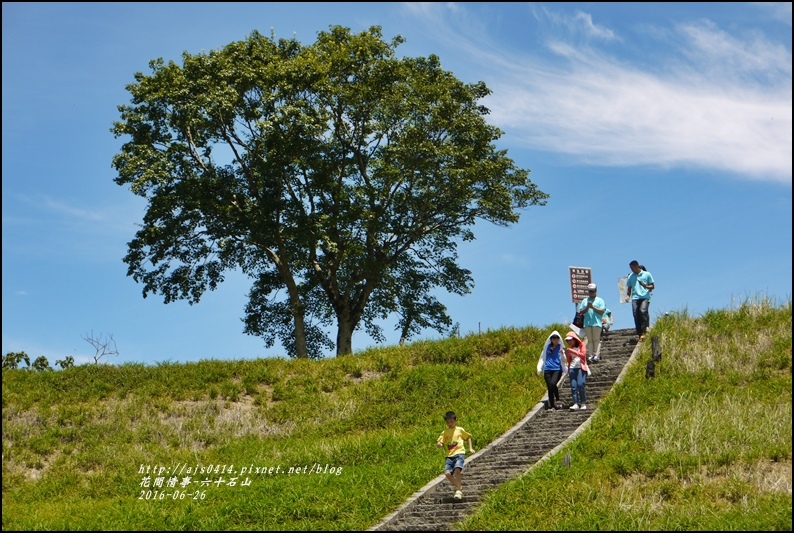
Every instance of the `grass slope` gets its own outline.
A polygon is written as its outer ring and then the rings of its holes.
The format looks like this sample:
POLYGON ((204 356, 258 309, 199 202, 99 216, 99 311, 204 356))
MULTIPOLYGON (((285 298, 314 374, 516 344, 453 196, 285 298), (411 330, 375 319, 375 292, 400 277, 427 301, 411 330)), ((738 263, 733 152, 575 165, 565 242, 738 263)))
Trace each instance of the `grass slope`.
POLYGON ((645 363, 651 356, 651 343, 643 343, 640 356, 623 380, 600 405, 587 430, 555 457, 490 494, 478 512, 464 523, 463 530, 769 530, 792 530, 792 381, 792 329, 790 304, 780 309, 748 303, 733 311, 711 311, 696 320, 684 313, 665 317, 654 326, 652 334, 660 338, 663 355, 654 379, 645 380, 645 363), (570 453, 570 466, 563 465, 561 458, 570 453))
MULTIPOLYGON (((356 530, 369 528, 442 471, 443 455, 435 446, 445 410, 455 410, 478 450, 510 428, 544 395, 545 385, 534 373, 538 355, 549 330, 567 328, 555 323, 545 328, 507 328, 462 338, 420 342, 319 361, 272 359, 244 361, 204 361, 188 364, 82 366, 55 372, 3 371, 3 529, 42 530, 233 530, 237 529, 356 530)), ((568 447, 573 460, 570 469, 553 459, 491 493, 480 510, 463 525, 468 529, 791 529, 791 303, 778 307, 762 300, 692 318, 684 312, 658 319, 652 334, 660 336, 664 354, 654 381, 644 379, 645 352, 620 385, 601 403, 590 427, 568 447)))

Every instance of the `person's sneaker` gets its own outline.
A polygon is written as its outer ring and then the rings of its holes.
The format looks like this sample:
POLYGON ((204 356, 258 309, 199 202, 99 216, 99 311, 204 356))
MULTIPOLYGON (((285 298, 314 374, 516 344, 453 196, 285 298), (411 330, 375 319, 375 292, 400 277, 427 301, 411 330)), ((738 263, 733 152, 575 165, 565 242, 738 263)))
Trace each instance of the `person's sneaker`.
POLYGON ((569 409, 572 410, 577 410, 579 409, 579 405, 575 403, 576 404, 571 405, 569 409))
POLYGON ((601 360, 600 355, 595 355, 592 359, 593 362, 599 362, 601 360))
POLYGON ((556 410, 560 410, 564 409, 564 406, 561 404, 557 404, 555 407, 556 410))
POLYGON ((454 495, 454 499, 459 500, 460 500, 463 498, 463 494, 461 490, 457 490, 454 495))
POLYGON ((579 406, 579 410, 586 410, 586 408, 587 408, 585 404, 582 404, 579 406))

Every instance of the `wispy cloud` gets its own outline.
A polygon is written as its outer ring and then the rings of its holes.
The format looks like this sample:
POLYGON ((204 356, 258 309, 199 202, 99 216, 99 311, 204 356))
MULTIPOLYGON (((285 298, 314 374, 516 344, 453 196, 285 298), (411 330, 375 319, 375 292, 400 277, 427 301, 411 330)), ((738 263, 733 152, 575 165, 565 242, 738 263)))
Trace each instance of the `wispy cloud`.
POLYGON ((5 210, 2 217, 4 231, 9 238, 4 240, 4 252, 18 253, 27 258, 78 257, 95 261, 117 261, 124 255, 123 242, 133 236, 136 230, 135 222, 140 219, 140 208, 137 197, 122 204, 102 204, 97 207, 84 207, 68 200, 54 198, 48 195, 35 195, 17 194, 13 211, 5 210))
POLYGON ((75 202, 62 199, 57 199, 45 194, 36 195, 16 194, 15 200, 19 208, 13 214, 3 213, 3 223, 33 225, 45 220, 57 220, 61 226, 86 227, 99 232, 129 232, 132 225, 139 218, 143 204, 138 197, 129 198, 122 204, 113 204, 105 203, 95 207, 85 207, 75 202))
POLYGON ((677 27, 677 33, 682 37, 677 43, 682 56, 688 59, 695 70, 689 74, 699 73, 702 78, 723 83, 729 80, 732 84, 753 83, 776 86, 791 86, 791 53, 782 45, 766 40, 763 36, 755 35, 741 39, 722 31, 712 22, 705 20, 698 23, 685 23, 677 27))
POLYGON ((527 265, 528 263, 527 259, 524 257, 509 253, 505 253, 500 255, 500 259, 502 263, 507 265, 514 266, 518 266, 522 267, 527 265))
POLYGON ((615 38, 615 35, 613 31, 605 27, 597 25, 593 23, 591 15, 580 11, 578 11, 575 15, 573 20, 582 28, 587 36, 593 37, 606 40, 611 40, 615 38))
POLYGON ((44 194, 37 195, 15 194, 15 201, 19 207, 24 205, 24 209, 17 209, 15 215, 9 216, 5 213, 3 219, 4 223, 24 223, 53 216, 65 223, 99 222, 107 219, 107 216, 98 210, 85 208, 44 194))
POLYGON ((103 220, 102 214, 92 210, 88 210, 77 206, 71 205, 63 201, 54 199, 50 197, 45 196, 41 198, 40 206, 56 214, 62 215, 66 217, 83 221, 90 221, 94 222, 103 220))
POLYGON ((789 26, 792 25, 792 2, 758 2, 751 4, 768 13, 770 17, 789 26))
POLYGON ((572 16, 566 13, 551 10, 541 5, 528 5, 530 11, 536 19, 544 23, 550 23, 556 27, 566 29, 569 36, 581 36, 587 38, 593 38, 607 41, 618 39, 614 31, 604 26, 594 23, 591 15, 582 11, 578 11, 572 16))
POLYGON ((561 153, 587 164, 623 166, 697 167, 730 173, 739 178, 792 183, 792 118, 791 53, 786 47, 751 31, 731 34, 707 20, 683 21, 677 26, 646 33, 665 40, 653 49, 656 56, 643 64, 616 56, 617 47, 634 47, 611 30, 594 22, 589 14, 580 12, 570 15, 545 9, 533 11, 535 18, 547 17, 550 27, 562 28, 547 39, 545 52, 554 54, 552 61, 537 52, 516 53, 499 49, 480 22, 473 23, 460 13, 445 12, 438 4, 416 8, 426 22, 433 25, 435 37, 466 51, 469 58, 481 66, 482 78, 494 92, 485 103, 491 110, 490 120, 508 133, 511 143, 561 153), (598 46, 606 40, 610 44, 605 50, 598 46))

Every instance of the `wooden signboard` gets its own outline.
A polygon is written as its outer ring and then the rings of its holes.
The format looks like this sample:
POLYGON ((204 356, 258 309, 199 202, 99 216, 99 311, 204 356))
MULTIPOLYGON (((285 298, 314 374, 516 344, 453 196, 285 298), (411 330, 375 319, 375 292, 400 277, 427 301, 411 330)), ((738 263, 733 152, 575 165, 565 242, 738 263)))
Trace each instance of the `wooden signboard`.
POLYGON ((592 283, 592 273, 590 267, 581 267, 569 266, 569 272, 570 276, 572 301, 577 304, 581 302, 584 298, 588 296, 587 289, 588 284, 592 283))

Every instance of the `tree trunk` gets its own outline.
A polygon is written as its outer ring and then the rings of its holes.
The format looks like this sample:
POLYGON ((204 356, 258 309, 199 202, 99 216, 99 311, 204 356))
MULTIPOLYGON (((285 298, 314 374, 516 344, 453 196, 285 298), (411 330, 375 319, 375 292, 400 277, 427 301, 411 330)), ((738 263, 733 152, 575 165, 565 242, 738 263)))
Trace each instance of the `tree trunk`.
POLYGON ((368 280, 363 288, 353 299, 354 305, 349 304, 350 300, 346 295, 340 297, 333 289, 326 289, 327 293, 332 296, 332 300, 337 319, 337 355, 346 355, 352 353, 352 337, 353 331, 361 319, 366 303, 370 296, 374 287, 372 280, 368 280))
POLYGON ((399 346, 403 346, 407 338, 410 333, 410 328, 412 320, 411 318, 405 318, 405 323, 401 331, 401 336, 399 342, 399 346))
POLYGON ((347 316, 338 316, 337 346, 337 356, 351 354, 352 352, 352 324, 350 318, 347 316))
POLYGON ((293 304, 293 313, 295 333, 295 340, 296 358, 308 358, 308 353, 306 341, 305 314, 302 303, 299 301, 293 304))
POLYGON ((266 247, 265 249, 276 265, 283 281, 285 282, 291 305, 291 310, 295 328, 295 349, 297 358, 308 358, 308 352, 306 342, 305 315, 305 310, 301 300, 297 284, 287 263, 286 254, 280 254, 271 249, 266 247))

